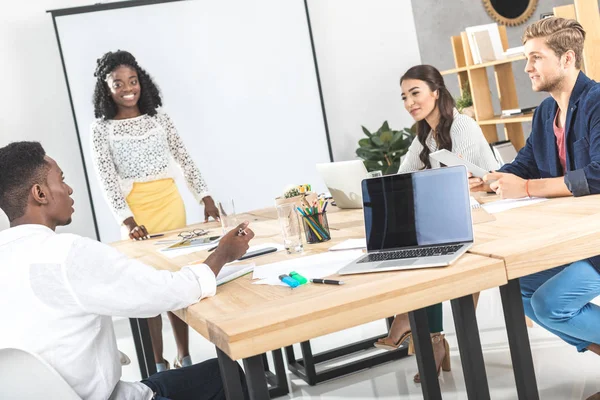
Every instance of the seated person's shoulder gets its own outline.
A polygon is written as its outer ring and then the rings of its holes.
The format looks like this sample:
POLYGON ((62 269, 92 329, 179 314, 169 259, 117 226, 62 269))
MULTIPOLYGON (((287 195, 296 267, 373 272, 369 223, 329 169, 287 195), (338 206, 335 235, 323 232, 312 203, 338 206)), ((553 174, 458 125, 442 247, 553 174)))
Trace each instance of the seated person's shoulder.
POLYGON ((584 106, 588 109, 597 109, 600 104, 600 83, 594 82, 589 89, 585 95, 584 106))
POLYGON ((455 113, 451 128, 451 134, 453 135, 465 133, 469 133, 471 134, 474 132, 480 133, 481 129, 476 121, 472 118, 467 115, 459 113, 455 113))

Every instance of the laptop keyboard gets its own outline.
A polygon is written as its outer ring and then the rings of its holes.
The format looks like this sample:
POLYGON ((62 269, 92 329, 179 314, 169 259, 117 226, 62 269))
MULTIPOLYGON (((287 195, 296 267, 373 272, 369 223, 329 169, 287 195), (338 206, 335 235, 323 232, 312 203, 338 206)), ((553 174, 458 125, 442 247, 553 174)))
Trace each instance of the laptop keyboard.
POLYGON ((412 258, 418 258, 453 254, 464 245, 460 244, 458 245, 437 246, 435 247, 419 248, 385 252, 369 254, 357 263, 374 262, 412 258))

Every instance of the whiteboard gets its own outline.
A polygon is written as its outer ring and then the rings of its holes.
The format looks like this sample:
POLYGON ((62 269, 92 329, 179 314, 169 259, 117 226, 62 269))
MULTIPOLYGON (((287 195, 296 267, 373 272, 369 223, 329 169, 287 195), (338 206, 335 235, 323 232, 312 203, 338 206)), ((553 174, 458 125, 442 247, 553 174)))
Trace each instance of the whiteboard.
MULTIPOLYGON (((126 50, 132 53, 161 89, 164 111, 170 115, 209 187, 215 201, 235 199, 237 213, 270 206, 287 185, 309 183, 319 192, 325 189, 314 164, 331 161, 305 7, 303 0, 224 0, 216 1, 194 0, 56 16, 56 23, 77 124, 82 145, 100 237, 104 243, 120 240, 120 228, 105 199, 92 162, 90 125, 94 119, 92 98, 95 81, 93 74, 97 59, 107 51, 126 50)), ((188 190, 179 172, 176 181, 185 203, 189 224, 203 221, 203 209, 188 190)))

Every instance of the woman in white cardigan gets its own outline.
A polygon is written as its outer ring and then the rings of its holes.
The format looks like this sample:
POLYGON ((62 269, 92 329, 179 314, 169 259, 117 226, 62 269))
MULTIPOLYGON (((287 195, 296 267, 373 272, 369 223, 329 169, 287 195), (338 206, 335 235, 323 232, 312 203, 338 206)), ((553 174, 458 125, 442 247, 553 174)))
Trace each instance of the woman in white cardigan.
MULTIPOLYGON (((411 172, 419 170, 440 167, 439 163, 429 157, 430 152, 446 149, 460 156, 466 160, 491 172, 498 168, 498 164, 478 124, 468 116, 461 114, 456 110, 454 100, 445 85, 441 73, 435 68, 428 65, 418 65, 409 69, 401 78, 402 98, 406 109, 417 122, 417 136, 413 141, 399 169, 399 173, 411 172)), ((442 303, 427 308, 430 329, 438 376, 441 370, 450 371, 450 359, 448 343, 441 332, 443 332, 442 303)), ((395 349, 412 336, 407 313, 396 316, 388 337, 379 340, 374 346, 381 348, 395 349)), ((418 373, 414 378, 415 382, 421 382, 418 373)))

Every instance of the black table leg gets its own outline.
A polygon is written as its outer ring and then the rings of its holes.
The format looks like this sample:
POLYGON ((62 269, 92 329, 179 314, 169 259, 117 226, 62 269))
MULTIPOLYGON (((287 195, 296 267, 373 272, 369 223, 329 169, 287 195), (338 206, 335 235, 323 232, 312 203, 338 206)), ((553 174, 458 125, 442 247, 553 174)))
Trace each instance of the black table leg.
POLYGON ((428 322, 427 314, 425 309, 419 309, 409 313, 409 317, 413 339, 424 400, 433 400, 442 399, 436 368, 428 322))
POLYGON ((539 400, 539 395, 536 380, 531 350, 529 341, 522 300, 520 286, 518 279, 508 280, 508 284, 500 287, 500 291, 506 326, 513 368, 519 400, 539 400))
POLYGON ((451 300, 452 309, 456 332, 468 399, 479 400, 489 400, 490 396, 488 383, 482 351, 481 343, 477 324, 474 304, 472 295, 468 295, 460 298, 451 300))
POLYGON ((269 385, 269 393, 271 399, 289 394, 289 389, 287 379, 287 375, 283 358, 283 354, 281 349, 272 350, 272 355, 274 367, 274 373, 270 370, 267 357, 265 352, 262 356, 266 378, 269 385))
POLYGON ((151 339, 147 319, 130 318, 129 319, 140 369, 141 379, 145 379, 150 376, 156 373, 156 364, 154 359, 151 339))
MULTIPOLYGON (((242 388, 240 372, 240 368, 237 362, 232 360, 229 356, 216 347, 220 370, 222 380, 226 397, 227 400, 244 400, 243 390, 242 388)), ((260 372, 265 376, 264 375, 264 371, 260 372)))
POLYGON ((256 355, 243 360, 245 370, 248 389, 251 400, 265 400, 270 398, 265 372, 262 355, 256 355))

